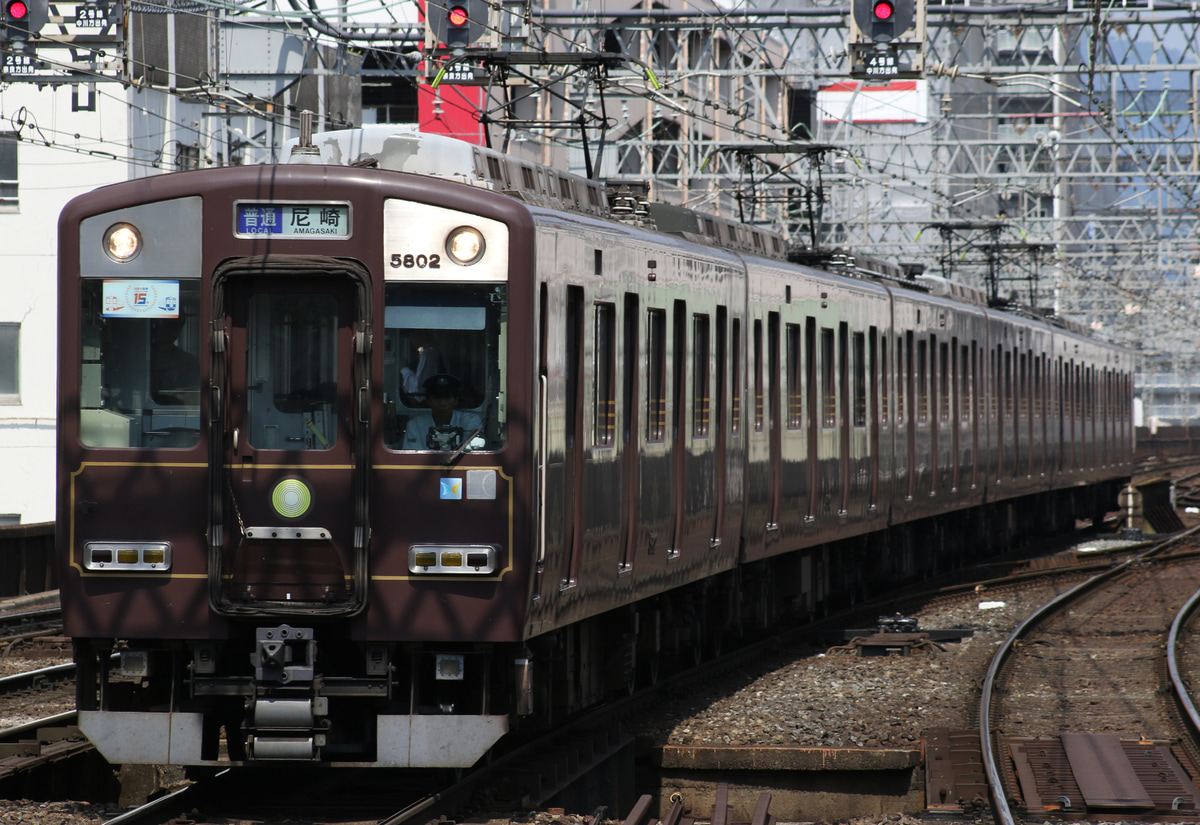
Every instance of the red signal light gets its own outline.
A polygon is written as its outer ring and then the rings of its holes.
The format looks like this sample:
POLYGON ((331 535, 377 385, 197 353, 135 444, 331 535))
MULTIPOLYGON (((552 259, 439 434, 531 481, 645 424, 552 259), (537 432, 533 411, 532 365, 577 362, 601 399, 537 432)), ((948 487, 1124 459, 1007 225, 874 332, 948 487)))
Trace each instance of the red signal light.
POLYGON ((28 17, 29 9, 27 3, 22 0, 10 0, 6 8, 7 15, 10 20, 24 20, 28 17))
POLYGON ((873 5, 873 12, 875 19, 882 21, 886 21, 891 19, 894 13, 894 8, 892 3, 887 0, 880 0, 873 5))
POLYGON ((448 14, 448 21, 451 26, 460 27, 468 24, 468 14, 466 9, 460 6, 454 6, 449 9, 448 14))

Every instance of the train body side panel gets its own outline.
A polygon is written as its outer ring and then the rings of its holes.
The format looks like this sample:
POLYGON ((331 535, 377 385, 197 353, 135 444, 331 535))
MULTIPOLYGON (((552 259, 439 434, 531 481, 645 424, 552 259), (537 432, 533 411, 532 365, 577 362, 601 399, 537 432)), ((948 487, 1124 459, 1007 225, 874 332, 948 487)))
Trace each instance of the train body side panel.
POLYGON ((728 422, 733 409, 732 322, 740 316, 744 280, 734 257, 715 250, 712 255, 679 254, 683 244, 618 225, 543 215, 537 239, 539 282, 535 360, 549 387, 540 416, 540 453, 546 457, 544 565, 540 568, 528 632, 531 637, 731 569, 736 562, 741 516, 739 487, 741 454, 735 437, 718 446, 714 420, 728 422), (690 356, 698 340, 714 354, 720 337, 724 348, 724 374, 709 357, 701 364, 690 356), (724 381, 724 400, 716 398, 719 382, 724 381))

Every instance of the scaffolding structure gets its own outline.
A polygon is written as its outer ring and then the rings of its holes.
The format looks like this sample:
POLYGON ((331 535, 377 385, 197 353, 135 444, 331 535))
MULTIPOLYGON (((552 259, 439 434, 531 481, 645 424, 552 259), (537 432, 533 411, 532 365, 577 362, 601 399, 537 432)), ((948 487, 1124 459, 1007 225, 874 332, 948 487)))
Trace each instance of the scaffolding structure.
MULTIPOLYGON (((752 6, 700 0, 614 0, 601 6, 582 0, 472 0, 489 14, 487 38, 461 55, 460 80, 444 79, 435 94, 447 100, 473 92, 493 145, 606 179, 649 184, 659 199, 769 225, 802 246, 843 247, 902 264, 917 264, 988 292, 995 301, 1016 300, 1065 315, 1139 352, 1145 415, 1179 423, 1200 417, 1200 252, 1196 226, 1200 175, 1200 7, 1174 0, 1041 0, 1015 5, 990 0, 950 3, 929 0, 924 12, 926 78, 886 84, 853 81, 849 76, 850 3, 845 0, 759 0, 752 6), (947 242, 942 227, 983 227, 959 247, 947 242)), ((348 78, 430 84, 427 37, 412 15, 383 26, 358 21, 349 2, 334 16, 322 17, 319 4, 209 5, 199 0, 141 0, 119 4, 137 24, 111 79, 176 92, 198 121, 228 121, 229 147, 200 147, 179 161, 256 162, 276 157, 295 110, 310 106, 308 87, 330 89, 348 78), (213 28, 207 47, 185 54, 186 77, 167 83, 153 79, 167 60, 148 46, 200 42, 190 29, 213 28), (179 17, 173 38, 149 36, 151 22, 179 17), (321 48, 307 51, 278 45, 302 36, 321 48), (264 68, 253 61, 277 53, 295 57, 264 68)), ((89 44, 66 0, 52 6, 55 34, 37 47, 43 57, 89 44)), ((107 69, 46 60, 29 82, 97 82, 107 69)), ((322 115, 328 128, 361 120, 348 94, 331 95, 322 115)))
MULTIPOLYGON (((889 96, 891 89, 847 82, 847 5, 779 3, 731 10, 682 7, 596 11, 579 2, 564 8, 530 10, 521 47, 544 52, 621 53, 635 56, 654 72, 655 86, 642 66, 615 68, 597 82, 568 82, 561 97, 538 96, 528 120, 570 119, 606 100, 605 147, 600 173, 650 180, 664 198, 789 229, 799 243, 844 247, 897 262, 918 262, 971 285, 1067 316, 1139 352, 1146 417, 1179 422, 1200 417, 1200 406, 1177 401, 1200 395, 1200 249, 1197 242, 1197 186, 1200 176, 1200 13, 1194 5, 1143 0, 1113 3, 1054 1, 1023 4, 928 4, 926 78, 889 96), (947 259, 941 235, 928 227, 957 223, 987 225, 984 254, 947 259), (797 138, 834 149, 818 155, 795 151, 797 138), (737 144, 777 145, 780 152, 738 153, 737 144), (1170 385, 1175 400, 1160 403, 1159 385, 1170 385), (894 118, 879 112, 898 105, 894 118)), ((579 169, 579 153, 569 129, 523 132, 516 117, 507 128, 510 142, 532 141, 552 163, 563 150, 579 169)))

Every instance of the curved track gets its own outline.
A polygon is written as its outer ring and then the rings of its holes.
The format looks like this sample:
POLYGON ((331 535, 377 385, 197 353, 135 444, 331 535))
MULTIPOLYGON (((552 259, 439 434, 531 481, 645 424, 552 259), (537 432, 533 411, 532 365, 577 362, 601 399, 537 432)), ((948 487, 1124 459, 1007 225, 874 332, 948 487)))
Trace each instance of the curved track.
MULTIPOLYGON (((1129 737, 1146 745, 1180 738, 1179 718, 1163 691, 1166 665, 1162 642, 1181 606, 1200 583, 1200 572, 1192 554, 1172 555, 1200 531, 1198 527, 1171 538, 1068 589, 1025 619, 998 649, 984 680, 980 712, 980 734, 984 763, 997 820, 1004 825, 1018 822, 1009 799, 1033 791, 1033 776, 1001 753, 1003 736, 1014 755, 1023 747, 1036 747, 1043 763, 1050 764, 1055 741, 1061 738, 1069 760, 1073 752, 1076 760, 1096 758, 1095 748, 1116 748, 1118 737, 1129 737), (1013 745, 1017 736, 1033 745, 1013 745), (1089 738, 1098 731, 1112 739, 1089 738)), ((1081 814, 1085 793, 1076 788, 1050 800, 1065 813, 1081 814)), ((1031 816, 1044 818, 1045 811, 1030 811, 1031 816)), ((1122 811, 1124 818, 1137 818, 1135 814, 1122 811)))

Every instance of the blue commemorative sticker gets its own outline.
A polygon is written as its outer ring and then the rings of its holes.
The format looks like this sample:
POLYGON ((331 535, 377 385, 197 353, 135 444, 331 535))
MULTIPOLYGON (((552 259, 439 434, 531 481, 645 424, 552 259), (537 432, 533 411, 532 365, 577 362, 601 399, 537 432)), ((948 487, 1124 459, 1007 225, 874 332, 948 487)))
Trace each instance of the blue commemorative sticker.
POLYGON ((463 483, 462 479, 458 478, 440 478, 440 498, 444 500, 462 500, 463 483))
POLYGON ((105 279, 102 286, 103 306, 102 312, 104 317, 113 318, 179 318, 179 282, 163 280, 113 280, 105 279))

